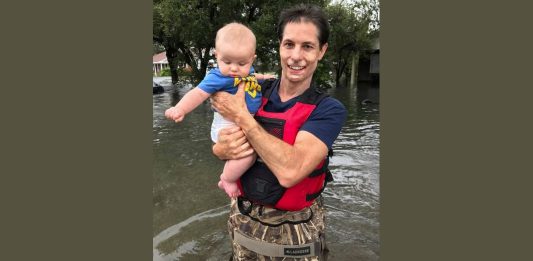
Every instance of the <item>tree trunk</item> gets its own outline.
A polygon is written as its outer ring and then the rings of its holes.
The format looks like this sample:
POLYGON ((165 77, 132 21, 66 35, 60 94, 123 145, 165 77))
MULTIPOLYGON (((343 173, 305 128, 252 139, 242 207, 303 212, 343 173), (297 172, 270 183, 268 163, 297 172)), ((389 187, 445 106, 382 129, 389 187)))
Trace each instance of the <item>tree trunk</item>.
POLYGON ((358 67, 358 61, 359 56, 358 52, 357 52, 353 54, 352 58, 351 71, 350 84, 350 88, 354 88, 356 86, 358 67))
POLYGON ((168 60, 170 69, 172 84, 176 84, 178 82, 179 78, 177 68, 178 63, 178 59, 177 58, 173 58, 168 60))
POLYGON ((195 83, 198 83, 205 77, 209 58, 208 52, 209 48, 202 48, 197 51, 196 55, 198 58, 194 61, 194 65, 193 69, 194 79, 195 83), (199 64, 198 62, 199 59, 199 64), (200 67, 199 69, 197 68, 200 67))
POLYGON ((343 87, 347 85, 345 84, 343 84, 343 80, 342 79, 345 74, 345 72, 346 64, 344 60, 339 57, 338 60, 336 68, 335 82, 336 86, 334 87, 343 87))
POLYGON ((178 81, 178 76, 177 69, 178 61, 177 56, 178 54, 176 49, 170 46, 166 46, 166 53, 167 59, 169 63, 169 67, 171 75, 171 78, 172 84, 176 84, 178 81))

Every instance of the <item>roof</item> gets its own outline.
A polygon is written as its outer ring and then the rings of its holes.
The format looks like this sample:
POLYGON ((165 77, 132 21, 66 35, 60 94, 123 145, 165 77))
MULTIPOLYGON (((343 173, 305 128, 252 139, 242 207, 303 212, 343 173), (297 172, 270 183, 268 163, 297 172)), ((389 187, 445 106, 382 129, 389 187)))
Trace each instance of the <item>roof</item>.
POLYGON ((160 64, 158 63, 163 63, 167 64, 168 62, 166 55, 166 52, 162 52, 160 53, 159 53, 153 56, 153 61, 154 65, 156 63, 160 64))

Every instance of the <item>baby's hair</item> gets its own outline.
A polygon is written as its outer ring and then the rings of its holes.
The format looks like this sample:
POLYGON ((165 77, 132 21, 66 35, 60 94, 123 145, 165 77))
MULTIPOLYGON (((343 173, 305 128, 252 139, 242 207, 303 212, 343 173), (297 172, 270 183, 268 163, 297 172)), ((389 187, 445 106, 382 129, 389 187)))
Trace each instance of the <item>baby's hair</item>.
POLYGON ((220 41, 228 42, 233 43, 237 46, 237 45, 241 45, 250 41, 253 47, 255 53, 256 42, 256 38, 253 32, 246 26, 240 23, 234 22, 227 24, 218 30, 216 35, 215 42, 215 49, 220 41))

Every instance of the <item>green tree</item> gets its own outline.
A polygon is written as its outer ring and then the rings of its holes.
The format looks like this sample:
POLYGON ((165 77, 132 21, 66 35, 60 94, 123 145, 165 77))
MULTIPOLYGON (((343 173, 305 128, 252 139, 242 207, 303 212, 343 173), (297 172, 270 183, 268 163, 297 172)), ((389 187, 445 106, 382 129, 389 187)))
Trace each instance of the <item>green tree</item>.
POLYGON ((163 47, 161 44, 154 42, 153 43, 153 55, 160 53, 164 51, 165 51, 164 45, 163 47))
MULTIPOLYGON (((173 83, 178 82, 178 61, 183 62, 192 68, 194 81, 198 81, 204 78, 209 59, 214 58, 210 52, 214 46, 216 31, 225 24, 236 21, 250 26, 256 35, 257 39, 258 53, 257 68, 263 70, 275 70, 279 58, 277 54, 278 44, 276 37, 276 28, 277 20, 280 10, 303 1, 287 0, 289 1, 255 0, 154 0, 153 9, 153 41, 164 46, 169 64, 173 83)), ((312 3, 325 7, 329 1, 320 0, 302 2, 312 3)))
MULTIPOLYGON (((365 54, 362 50, 368 50, 371 45, 371 38, 379 28, 379 2, 376 0, 363 0, 359 1, 353 1, 348 3, 341 1, 335 4, 328 6, 326 10, 330 18, 331 34, 329 44, 329 49, 324 59, 324 63, 330 65, 329 69, 331 70, 335 81, 335 86, 341 87, 346 85, 347 87, 350 73, 356 74, 352 68, 357 68, 357 64, 351 63, 358 63, 358 57, 365 54)), ((319 79, 325 82, 324 84, 328 84, 327 80, 319 79)), ((322 73, 318 75, 324 76, 326 74, 322 73)))
POLYGON ((305 3, 314 4, 320 7, 324 8, 329 4, 330 0, 301 1, 294 0, 288 0, 284 1, 263 1, 263 3, 259 9, 260 15, 258 15, 254 21, 250 21, 250 26, 256 35, 257 41, 257 47, 256 51, 258 58, 256 64, 258 71, 277 71, 279 75, 281 69, 279 65, 280 58, 279 55, 279 42, 277 38, 277 26, 279 15, 282 10, 300 3, 305 3))
POLYGON ((368 48, 370 44, 370 34, 374 31, 379 30, 379 2, 375 0, 363 0, 347 3, 341 1, 331 5, 329 0, 311 0, 305 1, 289 0, 154 0, 153 9, 153 43, 163 46, 166 51, 173 83, 177 82, 180 73, 177 68, 178 63, 189 65, 192 69, 192 77, 194 81, 199 81, 204 78, 209 59, 214 59, 210 51, 214 48, 215 32, 224 24, 235 21, 248 25, 256 35, 257 41, 257 47, 256 52, 258 57, 255 64, 256 70, 260 72, 271 71, 280 72, 279 59, 279 42, 277 38, 276 30, 279 14, 281 10, 299 3, 310 3, 323 7, 330 18, 331 31, 329 47, 323 62, 320 63, 315 76, 317 83, 326 87, 333 85, 343 86, 342 78, 347 76, 350 72, 351 57, 368 48))

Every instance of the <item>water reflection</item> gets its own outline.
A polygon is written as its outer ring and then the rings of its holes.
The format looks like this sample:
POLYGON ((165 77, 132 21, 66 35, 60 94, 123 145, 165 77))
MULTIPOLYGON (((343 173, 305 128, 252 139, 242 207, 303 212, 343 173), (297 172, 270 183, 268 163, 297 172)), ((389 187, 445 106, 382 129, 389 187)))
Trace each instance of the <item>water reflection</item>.
MULTIPOLYGON (((153 245, 154 252, 153 260, 228 260, 231 249, 229 237, 226 230, 226 225, 229 201, 224 193, 217 189, 216 185, 223 163, 210 153, 211 143, 209 136, 212 113, 207 101, 186 117, 182 123, 176 124, 164 118, 164 111, 170 106, 176 104, 191 85, 171 89, 164 93, 153 96, 153 245)), ((330 183, 324 192, 324 200, 327 210, 327 238, 330 260, 379 260, 379 254, 379 96, 379 89, 360 82, 357 89, 333 89, 328 92, 341 101, 349 111, 347 121, 334 145, 334 154, 330 161, 334 182, 330 183)))

